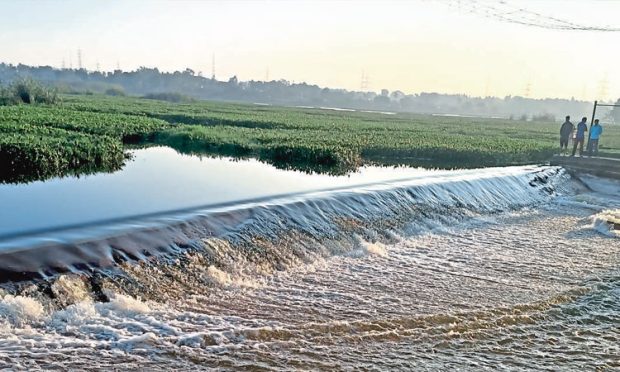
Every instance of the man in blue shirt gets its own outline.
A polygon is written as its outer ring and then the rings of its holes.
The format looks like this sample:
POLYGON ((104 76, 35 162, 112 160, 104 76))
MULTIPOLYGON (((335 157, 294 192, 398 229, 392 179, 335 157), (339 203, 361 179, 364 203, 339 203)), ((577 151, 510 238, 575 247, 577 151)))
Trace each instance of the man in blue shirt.
POLYGON ((599 144, 599 140, 601 135, 603 132, 603 128, 600 124, 599 126, 599 121, 600 120, 596 119, 593 126, 590 131, 589 153, 591 156, 593 151, 595 155, 598 155, 599 144))
POLYGON ((578 145, 579 147, 579 153, 581 157, 583 155, 583 151, 585 136, 585 132, 587 132, 587 118, 583 116, 582 121, 578 123, 576 133, 574 140, 573 150, 571 156, 574 156, 576 152, 578 145))

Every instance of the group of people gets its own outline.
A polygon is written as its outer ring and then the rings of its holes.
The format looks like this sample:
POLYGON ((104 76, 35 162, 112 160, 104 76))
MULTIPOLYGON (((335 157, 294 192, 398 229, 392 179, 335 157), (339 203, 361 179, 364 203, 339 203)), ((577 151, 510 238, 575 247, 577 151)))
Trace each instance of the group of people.
MULTIPOLYGON (((583 157, 584 148, 584 144, 586 137, 586 131, 588 133, 587 118, 583 117, 576 127, 570 122, 570 116, 566 116, 566 120, 562 125, 560 129, 560 154, 567 153, 569 140, 572 136, 573 144, 573 148, 571 156, 575 156, 578 147, 579 149, 579 155, 583 157)), ((598 119, 595 119, 589 133, 589 139, 587 143, 587 149, 588 155, 598 155, 599 141, 603 131, 598 119)))

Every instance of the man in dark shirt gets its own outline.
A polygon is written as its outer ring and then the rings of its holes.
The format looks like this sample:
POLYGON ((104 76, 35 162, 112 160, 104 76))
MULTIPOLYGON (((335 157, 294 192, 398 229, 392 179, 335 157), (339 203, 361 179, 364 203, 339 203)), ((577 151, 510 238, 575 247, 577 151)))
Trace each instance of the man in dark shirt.
POLYGON ((565 121, 562 125, 560 131, 560 153, 562 154, 568 151, 567 146, 568 148, 568 145, 569 139, 574 129, 574 125, 570 122, 570 116, 566 116, 566 120, 565 121))
POLYGON ((585 136, 585 132, 587 132, 587 118, 583 117, 580 123, 578 123, 576 132, 572 154, 571 156, 574 156, 576 152, 577 147, 579 146, 579 153, 581 157, 583 155, 583 151, 585 136))

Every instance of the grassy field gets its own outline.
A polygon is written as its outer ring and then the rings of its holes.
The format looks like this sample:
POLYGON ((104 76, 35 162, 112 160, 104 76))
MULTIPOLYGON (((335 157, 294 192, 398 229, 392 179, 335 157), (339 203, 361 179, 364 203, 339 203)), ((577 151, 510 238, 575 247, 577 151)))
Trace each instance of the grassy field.
MULTIPOLYGON (((20 105, 0 106, 0 164, 3 173, 0 178, 4 182, 23 182, 59 175, 117 169, 124 163, 124 147, 129 144, 158 144, 170 146, 181 152, 242 157, 254 157, 279 167, 331 173, 345 173, 367 163, 391 165, 398 164, 447 168, 495 166, 545 162, 557 149, 559 124, 488 119, 422 116, 411 114, 387 114, 205 102, 181 104, 135 98, 80 95, 76 96, 63 96, 61 102, 53 105, 20 105)), ((620 128, 606 126, 601 148, 603 155, 620 156, 620 128)))

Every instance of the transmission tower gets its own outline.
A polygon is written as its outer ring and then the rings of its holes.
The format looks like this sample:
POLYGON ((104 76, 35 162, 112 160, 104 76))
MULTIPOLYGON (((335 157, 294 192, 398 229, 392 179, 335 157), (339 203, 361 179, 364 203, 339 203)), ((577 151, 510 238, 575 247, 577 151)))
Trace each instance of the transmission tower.
POLYGON ((362 91, 366 91, 369 89, 370 83, 369 79, 369 75, 363 70, 362 72, 361 81, 360 87, 362 91))
POLYGON ((82 51, 79 47, 77 53, 78 65, 78 69, 82 70, 81 69, 83 68, 82 61, 82 51))
POLYGON ((267 67, 265 73, 265 82, 269 82, 270 80, 270 74, 269 67, 267 67))
POLYGON ((213 52, 212 57, 212 72, 211 79, 214 80, 215 80, 216 76, 215 70, 216 72, 215 65, 215 55, 213 52))
POLYGON ((604 77, 604 78, 599 81, 599 88, 598 95, 600 100, 606 100, 609 94, 609 80, 607 76, 604 77))
POLYGON ((582 86, 581 96, 583 100, 588 100, 587 87, 585 83, 582 86))
POLYGON ((531 82, 528 82, 526 85, 524 93, 524 97, 526 98, 530 98, 531 92, 531 82))

